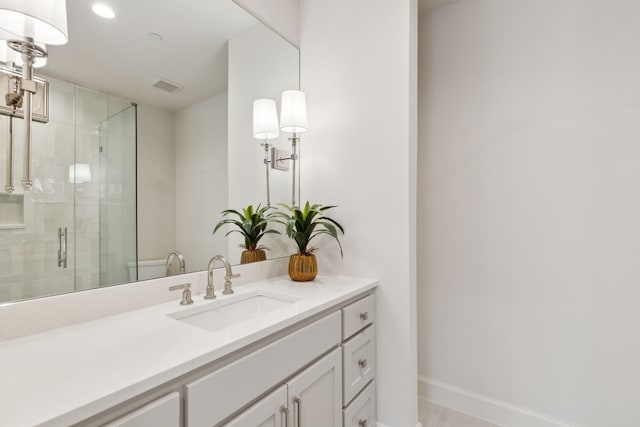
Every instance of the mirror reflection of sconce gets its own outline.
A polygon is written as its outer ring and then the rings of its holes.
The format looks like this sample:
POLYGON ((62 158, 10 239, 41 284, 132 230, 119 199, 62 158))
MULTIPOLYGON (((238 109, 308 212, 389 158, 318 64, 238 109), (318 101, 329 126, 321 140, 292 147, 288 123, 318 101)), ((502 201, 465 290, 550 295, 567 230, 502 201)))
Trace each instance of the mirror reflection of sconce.
MULTIPOLYGON (((284 132, 291 133, 293 137, 289 138, 292 145, 292 152, 290 158, 292 166, 292 206, 297 206, 296 201, 296 161, 298 160, 297 151, 297 145, 299 141, 299 134, 305 132, 308 126, 307 120, 306 97, 304 92, 297 90, 287 90, 282 93, 280 121, 280 129, 284 132)), ((283 159, 277 159, 278 161, 283 159)))
POLYGON ((86 182, 91 182, 91 172, 89 164, 77 163, 69 166, 69 182, 73 184, 80 184, 86 182))
POLYGON ((289 170, 284 161, 291 160, 292 178, 292 206, 296 206, 296 163, 298 159, 297 150, 299 135, 307 130, 307 120, 306 97, 303 91, 296 90, 286 90, 282 94, 280 121, 280 130, 291 134, 292 151, 290 156, 282 157, 282 151, 269 145, 269 140, 279 137, 277 110, 275 100, 261 99, 254 101, 253 108, 253 134, 255 138, 265 141, 260 145, 264 146, 264 161, 266 173, 267 197, 267 206, 270 206, 270 184, 269 167, 280 170, 289 170))
MULTIPOLYGON (((30 190, 32 185, 30 166, 31 166, 31 124, 33 116, 32 97, 38 90, 38 86, 34 78, 33 70, 38 62, 43 63, 47 55, 44 45, 56 45, 67 44, 68 38, 66 7, 66 0, 50 0, 45 7, 40 0, 3 0, 0 4, 0 38, 7 39, 7 46, 22 56, 22 77, 17 79, 13 85, 15 89, 6 95, 5 103, 11 108, 10 116, 10 132, 12 131, 12 121, 16 110, 24 105, 25 132, 23 178, 22 183, 25 191, 30 190)), ((7 175, 8 177, 5 190, 10 193, 15 189, 13 184, 12 169, 13 152, 12 133, 10 133, 7 175)))
MULTIPOLYGON (((4 63, 9 67, 13 69, 18 68, 22 68, 24 65, 24 61, 22 60, 22 56, 12 49, 8 49, 8 47, 5 41, 1 41, 0 44, 0 62, 4 63)), ((47 66, 48 56, 34 58, 36 59, 33 64, 33 68, 41 68, 47 66)), ((46 51, 46 44, 37 42, 38 43, 34 43, 41 48, 46 51)))
POLYGON ((253 132, 254 138, 265 141, 260 145, 264 146, 264 161, 266 174, 267 206, 270 206, 270 182, 269 167, 270 163, 269 156, 270 149, 269 140, 275 139, 279 136, 278 121, 276 105, 275 101, 270 99, 259 99, 253 102, 253 132))

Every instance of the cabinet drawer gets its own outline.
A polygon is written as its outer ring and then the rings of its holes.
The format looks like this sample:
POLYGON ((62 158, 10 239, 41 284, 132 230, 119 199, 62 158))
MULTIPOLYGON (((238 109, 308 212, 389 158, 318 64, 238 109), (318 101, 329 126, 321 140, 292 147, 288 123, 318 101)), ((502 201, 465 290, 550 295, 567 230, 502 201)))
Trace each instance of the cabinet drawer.
POLYGON ((360 330, 375 321, 376 314, 375 307, 375 295, 371 295, 351 304, 342 309, 343 323, 343 340, 347 339, 360 330))
POLYGON ((375 389, 375 380, 372 380, 361 394, 355 398, 349 406, 343 410, 343 427, 376 427, 376 412, 375 389))
POLYGON ((254 352, 232 363, 185 386, 185 406, 186 424, 190 427, 210 427, 222 421, 255 399, 265 391, 281 382, 288 376, 300 369, 331 348, 340 343, 340 313, 336 312, 328 316, 254 352))
POLYGON ((180 396, 177 392, 173 392, 146 405, 116 420, 104 425, 104 427, 145 427, 149 426, 160 427, 180 427, 180 396))
POLYGON ((369 381, 375 377, 376 358, 375 325, 371 325, 343 344, 343 404, 346 406, 365 386, 369 381))

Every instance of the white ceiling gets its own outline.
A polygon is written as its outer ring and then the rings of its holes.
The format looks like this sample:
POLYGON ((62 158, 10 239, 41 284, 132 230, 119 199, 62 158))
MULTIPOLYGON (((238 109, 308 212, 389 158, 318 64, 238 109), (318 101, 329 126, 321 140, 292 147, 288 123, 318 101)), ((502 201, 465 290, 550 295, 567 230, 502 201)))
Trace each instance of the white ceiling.
POLYGON ((49 46, 49 61, 46 67, 36 71, 40 74, 46 74, 119 95, 138 103, 154 105, 173 111, 227 90, 227 41, 229 37, 242 32, 258 23, 256 19, 229 0, 103 0, 115 10, 116 18, 111 20, 100 18, 91 11, 92 2, 85 0, 67 0, 69 37, 68 44, 61 46, 49 46), (185 86, 180 92, 167 93, 150 86, 151 82, 161 77, 185 86), (158 33, 164 38, 160 43, 148 37, 148 33, 158 33))

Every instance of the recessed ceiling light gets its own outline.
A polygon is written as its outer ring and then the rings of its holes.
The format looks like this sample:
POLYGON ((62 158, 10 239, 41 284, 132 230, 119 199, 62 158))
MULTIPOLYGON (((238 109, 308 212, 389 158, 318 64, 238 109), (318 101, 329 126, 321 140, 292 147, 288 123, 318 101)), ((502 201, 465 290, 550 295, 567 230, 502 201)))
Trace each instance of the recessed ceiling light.
POLYGON ((116 16, 114 12, 110 7, 105 4, 101 3, 97 3, 92 6, 92 8, 93 12, 99 16, 106 19, 112 19, 116 16))

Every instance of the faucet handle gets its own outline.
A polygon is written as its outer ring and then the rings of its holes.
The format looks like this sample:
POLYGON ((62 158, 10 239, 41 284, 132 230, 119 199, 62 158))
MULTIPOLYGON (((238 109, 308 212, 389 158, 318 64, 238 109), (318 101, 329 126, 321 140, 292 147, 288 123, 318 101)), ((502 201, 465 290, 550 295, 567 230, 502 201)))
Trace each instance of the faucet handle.
POLYGON ((193 303, 192 294, 190 289, 191 285, 190 283, 184 283, 186 284, 177 285, 169 287, 169 291, 173 291, 183 289, 182 298, 180 305, 188 305, 193 303))
POLYGON ((237 278, 241 276, 240 274, 229 274, 225 275, 225 281, 223 293, 225 295, 233 294, 234 292, 232 288, 232 284, 231 279, 233 278, 237 278))

